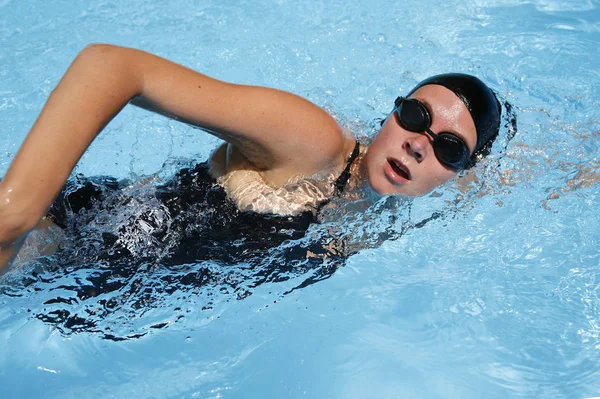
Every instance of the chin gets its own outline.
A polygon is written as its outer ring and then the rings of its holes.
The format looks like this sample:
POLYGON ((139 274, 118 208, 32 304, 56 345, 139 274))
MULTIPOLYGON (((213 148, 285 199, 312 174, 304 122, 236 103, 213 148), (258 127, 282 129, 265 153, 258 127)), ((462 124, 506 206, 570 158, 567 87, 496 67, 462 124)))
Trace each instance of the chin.
POLYGON ((436 188, 440 186, 439 185, 429 189, 421 189, 413 187, 409 185, 404 185, 400 186, 394 185, 384 179, 384 181, 370 180, 369 178, 369 185, 372 190, 376 193, 381 196, 390 195, 396 195, 404 197, 413 198, 425 195, 432 191, 432 190, 436 188))
POLYGON ((412 190, 407 190, 407 186, 397 186, 393 185, 386 179, 369 179, 368 181, 370 189, 380 196, 391 195, 398 195, 406 197, 415 197, 421 194, 414 194, 409 192, 412 190))
POLYGON ((385 185, 380 181, 382 179, 373 179, 369 172, 367 182, 368 180, 368 184, 372 191, 376 193, 381 196, 388 194, 385 189, 385 185))

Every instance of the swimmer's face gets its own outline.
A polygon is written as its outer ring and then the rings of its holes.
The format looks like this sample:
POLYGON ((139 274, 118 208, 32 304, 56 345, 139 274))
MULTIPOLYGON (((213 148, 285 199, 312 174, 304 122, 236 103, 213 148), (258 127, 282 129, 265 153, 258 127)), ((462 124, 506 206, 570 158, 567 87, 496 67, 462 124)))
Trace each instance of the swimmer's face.
MULTIPOLYGON (((369 147, 365 158, 367 174, 371 187, 380 195, 395 194, 410 196, 423 195, 454 177, 456 172, 442 165, 435 156, 431 137, 423 132, 417 133, 406 130, 400 125, 396 114, 392 113, 388 117, 374 141, 369 147)), ((429 110, 432 119, 430 128, 434 133, 448 132, 460 137, 466 144, 472 155, 477 139, 475 125, 468 110, 462 101, 451 90, 439 85, 427 85, 420 88, 410 96, 422 102, 429 110)))

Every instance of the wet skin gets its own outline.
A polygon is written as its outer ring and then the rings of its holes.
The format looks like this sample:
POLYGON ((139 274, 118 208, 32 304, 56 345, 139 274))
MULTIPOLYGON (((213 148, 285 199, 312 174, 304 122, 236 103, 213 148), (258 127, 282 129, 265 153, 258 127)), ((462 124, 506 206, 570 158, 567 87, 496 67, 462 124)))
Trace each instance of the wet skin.
MULTIPOLYGON (((51 95, 0 183, 0 271, 18 251, 25 237, 40 221, 65 183, 79 159, 94 139, 121 109, 129 103, 206 130, 235 147, 239 154, 256 167, 260 178, 271 188, 279 188, 297 176, 336 175, 342 171, 356 141, 325 110, 294 94, 264 87, 233 84, 221 81, 146 52, 112 45, 96 44, 85 48, 77 56, 51 95)), ((356 186, 367 179, 374 190, 381 194, 422 195, 453 177, 455 173, 441 165, 435 158, 429 136, 403 130, 392 115, 386 122, 366 154, 356 166, 351 183, 356 186)), ((424 86, 413 95, 429 106, 433 122, 431 128, 434 132, 449 131, 462 136, 471 150, 475 143, 475 128, 468 112, 462 102, 450 91, 440 86, 424 86)))
MULTIPOLYGON (((407 196, 416 196, 423 195, 456 176, 456 172, 445 167, 436 159, 432 145, 433 140, 428 134, 411 132, 401 127, 396 114, 392 113, 388 117, 374 141, 369 147, 363 165, 372 189, 381 195, 396 194, 407 196)), ((422 87, 410 96, 424 103, 430 111, 432 118, 431 130, 435 133, 446 132, 452 133, 463 139, 472 154, 475 147, 477 137, 474 123, 468 110, 462 101, 450 89, 437 85, 428 85, 422 87)))

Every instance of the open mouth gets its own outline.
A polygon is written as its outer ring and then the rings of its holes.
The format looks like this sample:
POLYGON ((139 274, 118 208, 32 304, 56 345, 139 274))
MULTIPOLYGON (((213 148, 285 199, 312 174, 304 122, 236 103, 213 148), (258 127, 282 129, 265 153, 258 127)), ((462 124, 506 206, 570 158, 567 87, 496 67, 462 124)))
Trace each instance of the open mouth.
POLYGON ((411 177, 410 172, 406 166, 399 161, 394 159, 389 158, 388 161, 394 172, 400 176, 407 180, 411 180, 411 177))

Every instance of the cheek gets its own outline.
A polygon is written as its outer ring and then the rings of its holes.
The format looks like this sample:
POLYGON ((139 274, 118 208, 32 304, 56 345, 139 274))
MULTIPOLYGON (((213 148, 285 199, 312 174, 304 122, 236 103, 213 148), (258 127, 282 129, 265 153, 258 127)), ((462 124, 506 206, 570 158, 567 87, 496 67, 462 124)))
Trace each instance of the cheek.
POLYGON ((397 136, 391 130, 383 128, 380 131, 370 144, 367 154, 371 159, 377 159, 386 158, 390 152, 394 152, 397 144, 399 140, 397 136))
POLYGON ((373 190, 378 192, 378 183, 375 172, 378 162, 374 153, 372 146, 370 146, 367 153, 366 152, 364 161, 366 166, 367 177, 369 184, 373 190))
POLYGON ((371 175, 376 168, 378 164, 381 164, 383 155, 382 151, 386 146, 385 141, 385 137, 380 134, 377 135, 373 141, 369 146, 365 155, 365 159, 364 160, 366 164, 368 174, 371 175))
POLYGON ((364 159, 367 181, 371 189, 380 195, 390 194, 390 184, 383 174, 383 161, 382 154, 374 150, 377 149, 370 146, 366 154, 364 159))
POLYGON ((385 140, 385 134, 381 131, 383 130, 382 128, 373 139, 369 146, 369 150, 373 149, 377 149, 380 145, 381 142, 385 140))

